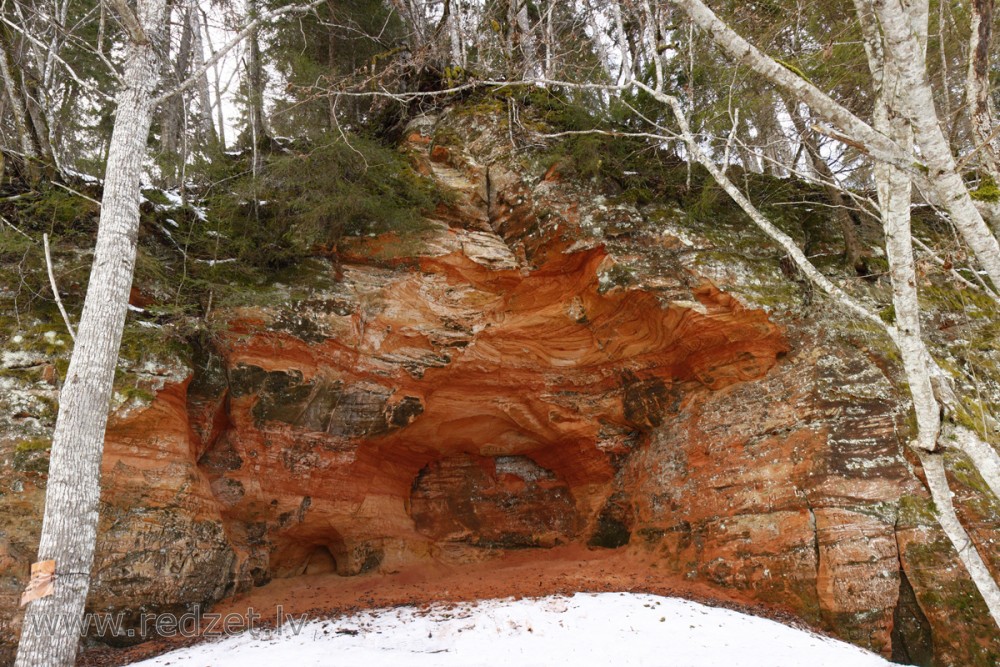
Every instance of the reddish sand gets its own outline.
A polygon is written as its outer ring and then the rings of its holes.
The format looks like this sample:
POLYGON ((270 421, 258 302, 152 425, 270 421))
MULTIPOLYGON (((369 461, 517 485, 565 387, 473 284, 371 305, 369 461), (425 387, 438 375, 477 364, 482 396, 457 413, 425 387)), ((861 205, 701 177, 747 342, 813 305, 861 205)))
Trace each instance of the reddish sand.
MULTIPOLYGON (((700 583, 669 576, 658 576, 656 562, 649 555, 627 549, 606 550, 570 546, 551 549, 507 552, 500 557, 478 563, 454 567, 440 563, 428 564, 389 574, 379 573, 349 577, 330 574, 309 575, 274 581, 245 595, 221 602, 213 608, 212 612, 245 614, 252 607, 266 621, 280 604, 285 614, 306 614, 311 617, 330 617, 359 610, 408 604, 419 605, 509 597, 536 597, 585 591, 622 591, 645 592, 682 597, 771 617, 790 623, 793 619, 780 610, 760 608, 747 598, 700 583)), ((122 665, 198 641, 186 640, 156 640, 126 649, 94 649, 84 652, 78 661, 79 666, 98 667, 122 665)))

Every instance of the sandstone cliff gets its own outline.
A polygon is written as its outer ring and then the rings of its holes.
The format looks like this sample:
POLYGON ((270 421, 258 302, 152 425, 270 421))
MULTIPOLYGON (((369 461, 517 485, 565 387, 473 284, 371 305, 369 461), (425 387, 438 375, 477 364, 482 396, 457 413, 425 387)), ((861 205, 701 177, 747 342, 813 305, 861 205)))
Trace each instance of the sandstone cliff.
MULTIPOLYGON (((456 575, 514 552, 525 573, 563 549, 613 551, 644 566, 636 587, 690 583, 704 596, 783 614, 899 660, 916 664, 992 665, 1000 655, 1000 638, 952 548, 933 518, 919 463, 905 448, 911 421, 889 343, 812 295, 762 239, 743 227, 694 221, 683 210, 616 200, 511 146, 496 122, 457 112, 413 122, 401 150, 449 196, 418 233, 353 238, 329 258, 311 258, 255 304, 212 309, 188 360, 151 355, 133 372, 135 391, 121 399, 105 445, 103 514, 90 608, 123 612, 130 620, 149 610, 181 610, 246 594, 279 578, 366 578, 370 587, 421 564, 443 564, 456 575)), ((44 439, 57 389, 50 376, 59 345, 29 348, 23 336, 7 343, 0 499, 0 643, 9 649, 19 628, 15 602, 37 540, 45 483, 44 439)), ((960 457, 949 462, 960 513, 994 572, 1000 573, 1000 506, 960 457)), ((940 349, 972 339, 973 324, 953 320, 943 305, 937 312, 940 349)), ((877 300, 879 285, 857 279, 857 292, 877 300)))

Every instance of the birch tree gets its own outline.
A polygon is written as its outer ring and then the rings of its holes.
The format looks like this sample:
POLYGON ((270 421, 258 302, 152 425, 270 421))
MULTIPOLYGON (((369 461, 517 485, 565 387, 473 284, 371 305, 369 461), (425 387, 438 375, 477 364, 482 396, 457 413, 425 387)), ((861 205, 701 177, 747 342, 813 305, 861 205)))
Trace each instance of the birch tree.
POLYGON ((15 667, 67 667, 74 663, 79 640, 78 624, 84 612, 94 555, 100 492, 100 471, 108 409, 133 274, 139 218, 139 182, 152 115, 152 96, 159 77, 161 43, 166 0, 139 0, 135 12, 122 0, 112 2, 128 32, 127 57, 107 163, 99 228, 89 285, 73 353, 62 390, 51 452, 44 517, 37 561, 55 560, 55 593, 28 604, 15 667), (46 620, 55 623, 56 633, 43 632, 46 620))
POLYGON ((11 57, 11 45, 5 34, 7 32, 0 26, 0 74, 2 78, 8 103, 12 112, 15 132, 17 136, 22 159, 29 182, 33 183, 41 177, 38 163, 39 157, 39 150, 33 135, 33 129, 29 124, 28 116, 25 103, 17 79, 11 57))
POLYGON ((60 404, 51 449, 42 532, 36 562, 55 561, 55 584, 53 594, 28 603, 15 665, 19 667, 68 667, 74 663, 79 641, 79 626, 85 607, 95 550, 100 492, 100 473, 106 423, 134 271, 139 223, 140 181, 153 114, 165 101, 180 92, 198 84, 209 67, 257 29, 259 23, 285 14, 309 10, 320 3, 286 6, 255 18, 171 91, 156 95, 164 45, 166 0, 138 0, 134 11, 125 0, 109 0, 127 34, 126 53, 104 180, 104 192, 95 251, 87 293, 66 378, 60 396, 60 404))
POLYGON ((734 60, 749 67, 796 99, 806 103, 818 114, 836 126, 876 160, 891 164, 907 173, 930 200, 948 213, 959 232, 995 285, 1000 286, 1000 245, 977 209, 958 171, 957 164, 938 120, 922 51, 898 0, 880 0, 873 5, 879 21, 886 49, 891 49, 899 66, 899 81, 902 88, 902 102, 913 126, 916 143, 921 151, 919 159, 823 92, 805 78, 765 54, 728 26, 700 0, 669 0, 682 11, 734 60))
MULTIPOLYGON (((996 239, 975 210, 937 118, 925 65, 927 36, 928 6, 926 0, 854 0, 876 93, 875 108, 871 127, 792 72, 769 58, 740 37, 698 0, 674 0, 696 24, 703 26, 723 49, 805 102, 821 104, 832 120, 851 125, 873 145, 887 140, 893 158, 901 154, 914 156, 914 145, 930 167, 930 182, 922 180, 923 188, 952 214, 952 220, 997 286, 991 267, 996 239)), ((938 519, 983 598, 996 624, 1000 627, 1000 588, 956 516, 940 453, 941 406, 954 400, 946 376, 931 356, 922 337, 910 217, 914 172, 911 166, 892 158, 875 163, 875 177, 896 320, 891 326, 881 325, 899 349, 917 420, 917 432, 913 443, 923 462, 938 519)), ((685 113, 677 99, 663 94, 659 75, 656 88, 648 91, 671 106, 689 150, 761 228, 784 248, 807 277, 851 311, 861 314, 865 309, 820 275, 797 248, 791 248, 785 235, 767 222, 701 150, 687 125, 685 113)), ((961 445, 996 495, 1000 484, 997 452, 969 431, 955 427, 971 444, 961 445)), ((873 322, 880 319, 868 312, 866 319, 873 322)))
POLYGON ((970 12, 970 38, 968 48, 969 53, 965 86, 966 92, 966 101, 970 122, 977 145, 974 150, 979 153, 979 160, 987 174, 993 179, 994 183, 1000 183, 1000 153, 993 120, 993 107, 989 75, 990 65, 989 59, 992 40, 994 13, 994 0, 971 0, 969 4, 970 12))

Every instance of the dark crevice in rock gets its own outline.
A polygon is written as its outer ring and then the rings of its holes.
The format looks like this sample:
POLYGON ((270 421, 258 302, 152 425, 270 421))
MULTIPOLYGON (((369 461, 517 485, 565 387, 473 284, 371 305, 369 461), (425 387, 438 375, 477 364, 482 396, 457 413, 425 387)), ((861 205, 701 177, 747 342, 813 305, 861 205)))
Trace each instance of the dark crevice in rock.
POLYGON ((597 517, 597 525, 586 546, 593 548, 615 549, 627 545, 632 539, 632 526, 633 522, 631 508, 628 502, 628 496, 622 491, 612 494, 597 517))
POLYGON ((900 560, 899 565, 900 583, 898 601, 893 614, 893 625, 891 633, 892 653, 891 658, 894 662, 922 667, 934 665, 933 639, 930 625, 919 605, 914 591, 907 577, 900 560))
POLYGON ((626 371, 623 375, 623 384, 624 394, 623 398, 625 418, 637 428, 652 428, 661 425, 668 401, 676 402, 676 397, 671 397, 668 387, 661 379, 639 380, 633 373, 626 371))

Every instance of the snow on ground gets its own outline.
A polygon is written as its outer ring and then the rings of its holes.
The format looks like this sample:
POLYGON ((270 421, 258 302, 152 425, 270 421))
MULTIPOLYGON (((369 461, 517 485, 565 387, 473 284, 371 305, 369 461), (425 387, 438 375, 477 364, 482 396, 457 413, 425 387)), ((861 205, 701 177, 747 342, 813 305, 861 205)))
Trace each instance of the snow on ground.
POLYGON ((273 665, 312 666, 423 667, 515 665, 519 667, 563 665, 630 665, 687 667, 800 667, 872 667, 892 664, 878 656, 851 645, 760 618, 679 599, 652 595, 619 593, 577 594, 570 597, 557 596, 530 600, 494 600, 426 608, 408 607, 374 610, 334 620, 304 623, 296 634, 287 623, 281 631, 259 631, 175 651, 133 665, 145 667, 269 667, 273 665))

